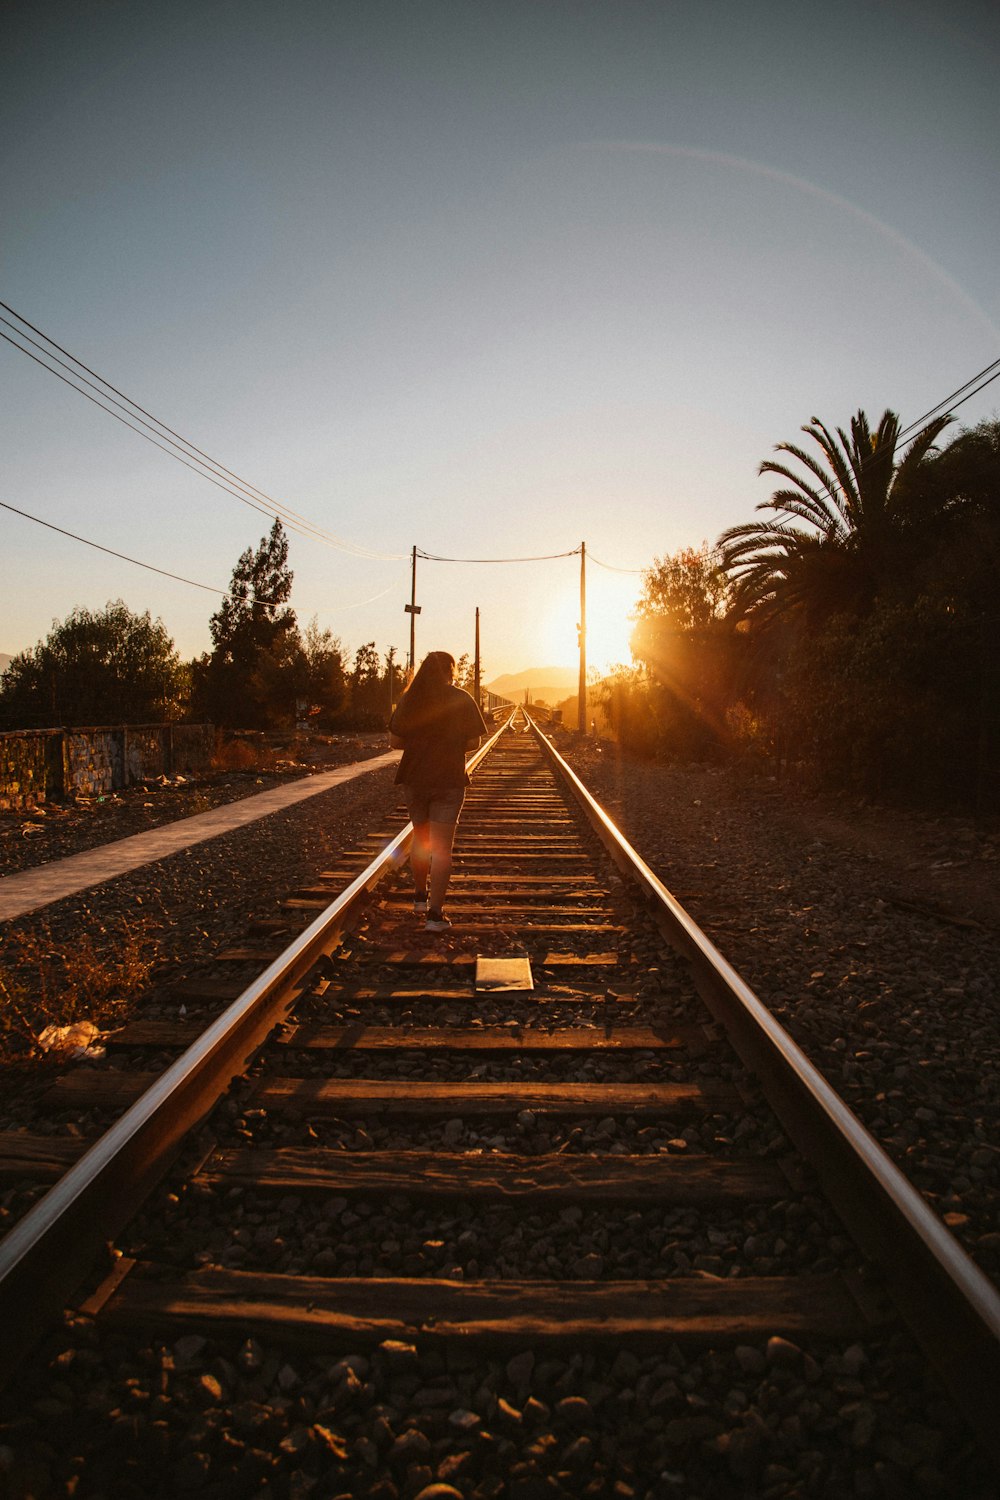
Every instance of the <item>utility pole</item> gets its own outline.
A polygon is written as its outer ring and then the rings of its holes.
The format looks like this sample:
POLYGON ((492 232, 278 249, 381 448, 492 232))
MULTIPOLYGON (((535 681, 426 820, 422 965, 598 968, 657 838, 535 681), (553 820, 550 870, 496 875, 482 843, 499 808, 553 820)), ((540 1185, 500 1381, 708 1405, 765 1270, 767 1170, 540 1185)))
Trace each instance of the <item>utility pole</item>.
POLYGON ((582 541, 580 550, 581 556, 580 589, 580 619, 578 630, 580 652, 578 690, 578 732, 581 736, 586 734, 586 693, 587 675, 586 652, 586 544, 582 541))
POLYGON ((477 706, 481 707, 481 673, 480 650, 480 610, 477 605, 475 612, 475 639, 474 662, 474 695, 477 706))
POLYGON ((387 669, 389 708, 389 712, 390 718, 392 713, 394 705, 394 660, 397 648, 394 646, 388 648, 386 660, 387 669))
POLYGON ((415 671, 415 618, 421 611, 421 607, 416 605, 416 569, 417 549, 415 544, 412 549, 411 596, 411 603, 405 606, 403 611, 410 615, 410 638, 407 680, 411 681, 415 671))

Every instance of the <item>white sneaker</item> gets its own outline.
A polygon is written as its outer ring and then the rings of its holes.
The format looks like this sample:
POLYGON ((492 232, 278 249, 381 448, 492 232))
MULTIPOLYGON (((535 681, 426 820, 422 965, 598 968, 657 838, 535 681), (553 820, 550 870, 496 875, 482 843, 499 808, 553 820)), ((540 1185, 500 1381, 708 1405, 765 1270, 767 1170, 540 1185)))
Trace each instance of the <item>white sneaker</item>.
POLYGON ((451 926, 449 919, 440 911, 430 908, 427 913, 427 919, 425 923, 425 931, 434 932, 443 931, 451 926))

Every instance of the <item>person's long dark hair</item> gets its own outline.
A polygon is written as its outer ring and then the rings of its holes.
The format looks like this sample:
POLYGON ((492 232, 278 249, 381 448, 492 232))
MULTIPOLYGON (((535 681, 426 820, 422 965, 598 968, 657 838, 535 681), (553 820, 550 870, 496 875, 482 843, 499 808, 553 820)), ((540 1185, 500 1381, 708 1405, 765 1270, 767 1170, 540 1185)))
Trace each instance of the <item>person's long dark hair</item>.
POLYGON ((418 726, 421 721, 433 713, 436 706, 444 700, 451 685, 456 665, 454 657, 446 651, 432 651, 425 657, 396 710, 394 721, 397 728, 404 731, 418 726))

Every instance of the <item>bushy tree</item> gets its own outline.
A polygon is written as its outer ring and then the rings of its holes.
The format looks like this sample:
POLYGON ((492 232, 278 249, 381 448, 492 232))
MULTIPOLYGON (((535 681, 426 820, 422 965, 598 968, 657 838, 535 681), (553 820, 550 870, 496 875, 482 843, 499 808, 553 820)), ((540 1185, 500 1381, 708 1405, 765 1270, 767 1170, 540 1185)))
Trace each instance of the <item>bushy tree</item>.
POLYGON ((455 685, 474 696, 475 682, 475 663, 473 658, 469 653, 465 653, 457 659, 454 679, 455 685))
MULTIPOLYGON (((643 668, 618 665, 597 687, 596 692, 604 718, 617 742, 644 757, 653 757, 662 747, 662 727, 656 711, 657 690, 643 668)), ((574 698, 571 705, 574 711, 578 700, 574 698)), ((563 715, 571 719, 571 712, 563 715)))
POLYGON ((294 611, 288 603, 294 577, 288 566, 288 541, 279 518, 275 519, 269 535, 262 538, 256 550, 245 549, 234 568, 229 589, 209 624, 214 649, 200 671, 199 693, 213 722, 229 727, 272 729, 284 727, 295 721, 296 704, 306 692, 308 671, 294 611))
POLYGON ((137 616, 119 599, 97 612, 78 607, 62 622, 55 622, 46 640, 14 657, 0 681, 0 723, 9 728, 19 728, 157 722, 179 717, 183 709, 185 678, 177 651, 161 620, 152 620, 148 612, 137 616))
POLYGON ((771 724, 771 738, 786 758, 809 764, 825 780, 887 797, 926 798, 986 810, 997 803, 1000 784, 1000 673, 995 645, 1000 623, 996 578, 1000 560, 1000 423, 982 423, 938 451, 933 443, 949 419, 943 418, 925 428, 897 462, 898 420, 887 411, 874 434, 859 411, 848 437, 838 429, 836 441, 816 420, 806 429, 829 459, 828 467, 791 445, 778 445, 807 467, 809 479, 768 460, 760 468, 789 478, 797 488, 778 490, 766 504, 780 519, 731 529, 719 539, 724 565, 734 583, 735 608, 746 631, 752 703, 771 724))
POLYGON ((938 804, 961 804, 977 781, 978 735, 969 732, 977 701, 977 621, 966 606, 954 607, 938 597, 923 595, 911 600, 879 598, 863 619, 837 615, 810 639, 798 637, 786 663, 784 712, 788 731, 800 755, 826 783, 856 790, 885 801, 932 801, 938 804))
POLYGON ((302 635, 302 647, 306 667, 304 691, 310 723, 319 729, 327 731, 334 728, 346 702, 348 686, 341 643, 328 628, 321 630, 313 616, 302 635))
POLYGON ((644 575, 631 642, 632 655, 644 670, 647 704, 641 709, 636 697, 642 689, 642 677, 629 673, 615 681, 607 710, 618 717, 620 734, 635 734, 638 747, 648 750, 652 741, 661 753, 687 758, 700 758, 716 752, 725 737, 726 711, 731 693, 738 642, 726 619, 727 583, 712 551, 704 543, 700 549, 683 549, 673 555, 658 559, 644 575))
POLYGON ((383 726, 387 721, 390 710, 388 684, 383 682, 381 660, 374 641, 363 644, 357 649, 350 677, 351 720, 356 728, 374 729, 383 726))

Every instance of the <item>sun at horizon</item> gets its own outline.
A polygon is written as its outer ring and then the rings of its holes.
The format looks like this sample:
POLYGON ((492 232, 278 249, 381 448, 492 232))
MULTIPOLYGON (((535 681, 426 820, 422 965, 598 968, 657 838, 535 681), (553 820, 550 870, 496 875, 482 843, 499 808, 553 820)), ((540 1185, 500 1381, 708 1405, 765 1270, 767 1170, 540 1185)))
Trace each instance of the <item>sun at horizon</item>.
MULTIPOLYGON (((629 641, 634 625, 631 619, 640 590, 640 579, 631 575, 603 574, 594 579, 594 569, 588 569, 587 588, 587 670, 596 670, 603 674, 618 664, 630 665, 632 660, 629 641)), ((570 587, 562 589, 552 597, 540 620, 537 650, 541 664, 573 668, 580 661, 577 628, 580 617, 579 588, 570 587)))

